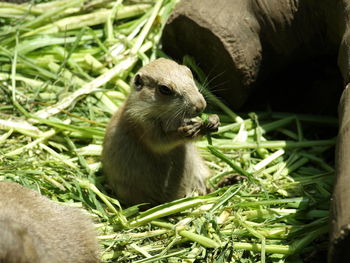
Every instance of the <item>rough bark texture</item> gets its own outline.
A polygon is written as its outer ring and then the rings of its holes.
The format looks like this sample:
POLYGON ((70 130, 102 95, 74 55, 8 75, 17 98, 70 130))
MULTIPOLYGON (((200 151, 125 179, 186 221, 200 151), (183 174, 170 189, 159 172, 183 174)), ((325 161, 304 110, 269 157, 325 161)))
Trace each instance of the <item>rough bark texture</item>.
POLYGON ((166 52, 172 56, 179 59, 186 54, 192 55, 209 76, 211 87, 234 108, 241 107, 256 84, 268 76, 294 60, 308 56, 331 53, 335 48, 326 41, 327 35, 326 24, 327 18, 321 7, 325 7, 327 0, 322 4, 313 1, 273 0, 262 0, 258 1, 238 0, 234 1, 226 0, 213 1, 209 0, 187 0, 180 3, 173 13, 163 33, 163 46, 166 52))
MULTIPOLYGON (((330 12, 328 23, 329 29, 333 36, 337 35, 341 37, 338 53, 338 65, 343 77, 346 87, 343 92, 342 96, 339 103, 339 126, 338 140, 336 150, 336 178, 331 205, 332 216, 331 223, 332 229, 330 234, 329 261, 336 263, 349 262, 350 254, 350 165, 350 90, 349 86, 350 76, 350 30, 349 26, 350 12, 350 0, 343 0, 338 2, 333 8, 329 8, 330 12)), ((338 39, 336 37, 330 39, 338 39)))
MULTIPOLYGON (((244 103, 253 89, 257 88, 267 78, 277 76, 281 70, 294 62, 304 61, 309 58, 328 56, 337 61, 345 85, 350 82, 350 0, 234 0, 184 0, 177 6, 164 30, 163 37, 163 47, 167 53, 179 60, 185 55, 192 55, 209 77, 210 88, 235 109, 240 108, 244 103)), ((337 177, 334 190, 332 204, 332 230, 330 236, 331 240, 329 254, 329 262, 348 262, 350 254, 350 104, 350 87, 344 90, 339 106, 340 127, 336 153, 336 165, 337 177)), ((334 84, 329 84, 328 91, 332 92, 335 88, 334 84)), ((302 90, 298 96, 302 97, 306 93, 302 90)), ((316 89, 314 93, 318 94, 324 92, 316 89)), ((324 82, 321 75, 318 81, 324 82)), ((280 89, 284 89, 286 85, 282 85, 280 89)), ((327 101, 327 91, 324 97, 327 101)))
POLYGON ((339 105, 340 125, 336 153, 336 171, 337 175, 335 183, 332 205, 332 220, 331 243, 329 254, 329 258, 331 262, 341 263, 342 262, 349 262, 350 254, 350 208, 349 204, 350 200, 350 90, 349 85, 344 91, 339 105))
POLYGON ((196 0, 192 1, 182 1, 171 17, 168 26, 164 29, 163 45, 166 51, 175 57, 181 57, 186 54, 190 54, 196 58, 205 72, 213 79, 212 87, 221 91, 222 97, 228 98, 229 102, 235 105, 241 105, 245 99, 252 83, 256 79, 261 58, 261 48, 258 34, 259 30, 259 26, 247 1, 226 1, 221 4, 216 3, 219 1, 203 0, 196 0), (232 10, 234 14, 225 16, 221 15, 223 10, 232 10), (228 87, 236 87, 234 90, 228 87))

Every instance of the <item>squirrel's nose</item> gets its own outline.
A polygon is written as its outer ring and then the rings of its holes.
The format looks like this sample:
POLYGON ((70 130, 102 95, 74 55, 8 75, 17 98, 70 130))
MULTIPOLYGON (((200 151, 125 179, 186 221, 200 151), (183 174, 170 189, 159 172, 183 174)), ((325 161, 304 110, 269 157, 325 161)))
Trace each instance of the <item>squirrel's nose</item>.
POLYGON ((202 112, 203 112, 206 107, 206 102, 202 96, 196 100, 193 107, 193 110, 196 115, 198 115, 202 112))

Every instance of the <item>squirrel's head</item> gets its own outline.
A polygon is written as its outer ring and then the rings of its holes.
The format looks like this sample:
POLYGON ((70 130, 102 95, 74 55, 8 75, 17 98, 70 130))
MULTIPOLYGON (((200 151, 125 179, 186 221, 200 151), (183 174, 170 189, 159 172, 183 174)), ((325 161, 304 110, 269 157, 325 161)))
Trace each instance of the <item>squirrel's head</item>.
POLYGON ((191 118, 199 115, 206 108, 206 101, 198 89, 194 81, 193 76, 189 68, 168 59, 161 58, 153 61, 140 69, 133 79, 133 90, 130 95, 129 101, 128 112, 145 121, 156 121, 160 123, 165 131, 171 130, 178 127, 185 119, 191 118))

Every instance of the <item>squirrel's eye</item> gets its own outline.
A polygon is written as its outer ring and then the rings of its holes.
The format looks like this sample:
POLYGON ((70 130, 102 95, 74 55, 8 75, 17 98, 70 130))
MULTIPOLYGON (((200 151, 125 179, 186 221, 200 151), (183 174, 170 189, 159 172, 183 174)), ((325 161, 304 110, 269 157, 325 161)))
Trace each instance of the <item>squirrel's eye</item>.
POLYGON ((142 79, 140 75, 138 74, 137 74, 134 79, 134 83, 136 88, 139 89, 141 89, 142 88, 144 84, 142 79))
POLYGON ((173 95, 174 92, 168 87, 164 85, 158 85, 158 91, 162 94, 168 96, 173 95))

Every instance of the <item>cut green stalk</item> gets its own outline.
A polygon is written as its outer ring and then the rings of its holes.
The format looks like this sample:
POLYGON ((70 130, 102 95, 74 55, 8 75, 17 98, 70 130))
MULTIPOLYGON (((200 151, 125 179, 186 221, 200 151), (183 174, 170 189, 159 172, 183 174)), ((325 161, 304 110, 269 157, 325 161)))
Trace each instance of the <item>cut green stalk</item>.
POLYGON ((4 134, 0 136, 0 145, 4 143, 11 135, 13 133, 13 129, 11 129, 6 133, 4 133, 4 134))
POLYGON ((283 175, 287 175, 291 173, 299 168, 309 162, 309 159, 304 157, 300 159, 294 163, 292 165, 288 166, 282 170, 280 174, 283 175))
MULTIPOLYGON (((59 88, 58 86, 50 85, 42 81, 35 79, 28 78, 23 76, 19 74, 17 74, 14 76, 14 80, 23 82, 27 85, 34 88, 40 88, 45 86, 50 90, 58 90, 59 88)), ((11 75, 4 73, 0 73, 0 80, 6 81, 7 80, 11 78, 11 75)), ((11 89, 12 92, 12 87, 10 87, 11 89)), ((17 93, 18 95, 18 90, 17 93)))
POLYGON ((131 89, 129 85, 124 81, 120 79, 117 79, 116 84, 117 84, 120 89, 121 87, 122 92, 127 95, 128 94, 129 94, 131 89))
POLYGON ((61 76, 63 80, 71 85, 76 86, 82 86, 87 83, 86 82, 73 74, 68 70, 66 69, 61 70, 61 66, 53 62, 49 62, 48 67, 50 71, 55 73, 59 76, 61 76))
POLYGON ((286 152, 282 149, 280 149, 269 156, 257 164, 253 166, 253 171, 257 171, 265 167, 276 159, 284 154, 286 152))
POLYGON ((253 126, 253 121, 250 119, 246 119, 248 120, 244 120, 242 124, 242 122, 234 123, 219 127, 219 130, 212 134, 220 134, 228 131, 232 131, 234 132, 239 131, 240 128, 243 123, 246 129, 246 130, 250 130, 253 126))
POLYGON ((58 14, 60 14, 65 10, 69 8, 74 6, 78 6, 84 2, 81 0, 71 0, 73 1, 68 1, 63 5, 59 7, 56 9, 48 9, 41 15, 35 19, 20 26, 22 27, 19 28, 32 28, 35 26, 42 24, 43 22, 44 21, 48 19, 53 19, 51 18, 58 14))
POLYGON ((316 162, 318 164, 327 171, 330 172, 334 172, 334 168, 327 164, 320 158, 317 157, 317 156, 303 152, 300 152, 299 155, 309 159, 310 160, 316 162))
POLYGON ((15 130, 15 131, 28 136, 36 138, 42 136, 43 132, 41 131, 36 127, 23 120, 16 119, 12 117, 8 120, 0 119, 0 129, 5 130, 15 130))
POLYGON ((121 54, 126 48, 127 47, 126 42, 132 43, 131 42, 137 35, 147 22, 147 17, 148 19, 147 13, 146 13, 137 25, 135 29, 124 39, 125 38, 121 38, 119 43, 116 44, 111 47, 110 50, 111 57, 113 57, 120 56, 121 54))
MULTIPOLYGON (((56 75, 49 71, 37 65, 36 66, 35 60, 25 57, 19 54, 18 57, 19 61, 21 62, 30 68, 37 71, 42 76, 45 78, 55 80, 57 80, 57 75, 56 75)), ((0 46, 0 50, 4 50, 4 48, 0 46)))
POLYGON ((296 241, 292 243, 291 247, 290 245, 291 250, 291 254, 297 253, 301 251, 306 247, 313 241, 318 237, 323 234, 327 233, 329 229, 329 226, 327 225, 325 226, 323 226, 309 233, 302 239, 296 241))
POLYGON ((88 54, 87 53, 84 57, 85 62, 88 64, 92 71, 99 72, 101 74, 102 74, 109 70, 98 60, 93 57, 92 55, 88 54))
POLYGON ((67 190, 63 185, 52 178, 46 175, 47 174, 43 174, 41 175, 44 179, 45 177, 45 180, 52 184, 52 185, 56 187, 62 191, 66 191, 67 190))
POLYGON ((282 128, 278 128, 277 131, 289 137, 294 140, 298 140, 298 135, 295 133, 289 130, 282 128))
POLYGON ((249 225, 245 223, 243 218, 239 215, 237 215, 239 214, 235 215, 237 221, 254 236, 262 240, 266 238, 260 233, 249 225))
POLYGON ((49 130, 41 135, 41 137, 30 143, 26 145, 15 150, 5 154, 6 157, 12 157, 16 155, 20 154, 27 150, 31 149, 36 146, 40 144, 42 142, 48 139, 57 133, 56 132, 55 130, 49 130))
POLYGON ((56 158, 67 165, 71 167, 76 169, 78 167, 75 164, 63 157, 52 149, 44 144, 40 143, 39 142, 39 146, 44 150, 45 150, 51 155, 55 158, 56 158))
MULTIPOLYGON (((127 221, 125 217, 121 214, 123 213, 118 212, 115 208, 106 197, 103 193, 100 192, 96 186, 86 181, 78 180, 81 187, 88 189, 95 193, 106 205, 110 211, 114 213, 121 221, 121 222, 123 225, 127 225, 127 221)), ((121 207, 119 203, 117 203, 118 208, 121 210, 121 207)))
POLYGON ((237 134, 233 139, 234 142, 246 142, 248 138, 248 133, 245 128, 244 122, 242 122, 239 130, 237 134))
MULTIPOLYGON (((66 44, 73 43, 77 41, 77 37, 76 36, 70 37, 54 37, 46 35, 39 35, 32 39, 22 41, 19 45, 18 50, 21 55, 25 55, 30 52, 34 51, 38 49, 46 47, 53 46, 53 48, 57 48, 58 47, 54 45, 61 45, 66 44)), ((82 36, 81 40, 85 42, 92 39, 92 37, 88 35, 84 35, 86 36, 82 36)))
POLYGON ((131 227, 136 227, 142 225, 143 225, 156 219, 181 212, 190 208, 196 207, 205 203, 209 204, 215 201, 217 199, 214 197, 210 198, 206 197, 198 197, 196 198, 189 198, 179 202, 175 201, 168 204, 162 205, 159 206, 151 209, 143 213, 136 219, 129 223, 130 228, 131 227))
POLYGON ((262 263, 265 262, 266 244, 266 237, 262 234, 254 229, 243 221, 243 217, 242 219, 239 215, 236 215, 236 217, 241 225, 245 228, 253 235, 261 240, 261 261, 262 263))
MULTIPOLYGON (((291 254, 293 251, 290 246, 286 245, 265 245, 265 251, 266 253, 277 254, 291 254)), ((247 250, 257 252, 261 252, 262 248, 262 245, 258 244, 248 243, 238 242, 234 242, 233 246, 234 246, 235 249, 240 250, 247 250)))
MULTIPOLYGON (((260 126, 259 128, 262 135, 267 133, 268 132, 272 131, 285 126, 289 124, 296 119, 295 116, 291 116, 280 120, 266 124, 260 126)), ((252 131, 249 131, 249 135, 251 136, 253 135, 255 131, 254 130, 250 130, 252 131)))
POLYGON ((146 232, 136 233, 124 234, 120 233, 116 233, 109 235, 99 235, 98 238, 100 240, 116 239, 119 236, 124 236, 126 239, 131 240, 136 240, 145 238, 149 238, 158 236, 162 235, 167 234, 171 231, 166 229, 161 229, 159 230, 155 230, 146 232))
POLYGON ((152 256, 146 251, 145 250, 138 246, 134 243, 133 243, 131 244, 130 245, 131 249, 132 248, 147 258, 151 258, 152 256))
POLYGON ((298 141, 302 141, 304 139, 302 127, 300 120, 297 118, 296 119, 297 132, 298 136, 298 141))
POLYGON ((280 199, 266 200, 250 202, 243 202, 236 204, 236 206, 241 207, 252 207, 264 205, 270 205, 287 204, 291 207, 295 207, 297 208, 304 207, 309 201, 308 199, 304 198, 292 198, 290 199, 280 199))
POLYGON ((64 69, 66 64, 69 60, 72 54, 77 48, 80 42, 81 41, 86 30, 86 29, 84 26, 77 35, 76 38, 76 39, 73 44, 73 46, 72 46, 67 54, 65 54, 64 59, 61 63, 60 67, 58 71, 59 72, 60 72, 64 69))
POLYGON ((246 176, 249 180, 254 181, 255 181, 254 176, 248 172, 244 170, 240 167, 234 163, 228 158, 223 154, 217 150, 212 146, 209 145, 208 148, 210 152, 214 155, 219 158, 226 163, 234 170, 240 174, 246 176))
POLYGON ((151 14, 147 22, 141 31, 135 42, 134 46, 131 48, 130 53, 132 54, 136 54, 139 50, 144 42, 144 41, 150 30, 159 11, 163 2, 163 0, 158 0, 155 5, 151 14))
POLYGON ((154 256, 150 258, 145 259, 136 261, 133 262, 135 263, 144 263, 157 262, 163 259, 166 259, 172 257, 179 256, 187 252, 188 251, 184 249, 179 251, 170 253, 166 255, 160 256, 154 256))
MULTIPOLYGON (((334 146, 336 142, 336 139, 322 140, 314 140, 295 142, 297 141, 261 141, 259 145, 255 142, 233 142, 230 140, 221 139, 219 140, 213 138, 213 144, 218 148, 223 150, 226 149, 230 150, 243 149, 254 149, 259 147, 263 148, 274 149, 287 149, 304 148, 320 146, 334 146)), ((206 142, 201 142, 197 144, 202 147, 209 147, 206 142)))
POLYGON ((104 74, 87 84, 83 85, 83 87, 66 97, 57 104, 40 111, 35 114, 38 117, 44 119, 56 114, 65 109, 85 95, 100 91, 99 87, 107 82, 122 71, 128 69, 136 62, 136 58, 129 58, 122 63, 118 65, 104 74))
POLYGON ((83 137, 92 138, 96 137, 99 138, 103 138, 104 136, 104 130, 102 129, 95 128, 89 127, 89 129, 79 126, 72 125, 54 121, 38 118, 34 116, 31 116, 33 119, 43 124, 47 124, 48 125, 64 131, 74 132, 78 133, 83 137))
POLYGON ((11 76, 12 100, 13 104, 23 115, 27 116, 27 113, 21 105, 17 102, 16 95, 16 78, 15 80, 16 72, 17 61, 18 51, 18 36, 19 34, 20 33, 16 32, 15 41, 14 55, 11 67, 11 76))
MULTIPOLYGON (((40 27, 34 30, 24 34, 23 36, 27 37, 32 36, 38 34, 43 34, 63 32, 69 30, 77 29, 79 28, 93 26, 105 23, 111 12, 111 10, 101 10, 93 13, 75 16, 64 18, 58 21, 53 24, 49 24, 45 26, 40 27)), ((129 6, 131 7, 126 6, 120 9, 118 13, 118 19, 131 18, 129 17, 137 16, 143 13, 145 9, 149 8, 149 5, 142 5, 135 6, 129 6)))
POLYGON ((248 220, 261 219, 265 219, 270 218, 276 215, 277 216, 284 216, 293 215, 297 213, 297 209, 290 209, 292 208, 284 209, 278 209, 274 208, 264 209, 260 207, 258 209, 254 210, 244 211, 243 213, 244 217, 248 220))
POLYGON ((231 171, 227 171, 220 173, 217 174, 212 176, 208 179, 209 182, 212 186, 220 180, 220 178, 225 177, 223 176, 231 174, 235 171, 232 170, 231 171))
POLYGON ((272 118, 283 118, 293 115, 300 121, 306 122, 309 123, 315 123, 329 125, 333 127, 337 127, 338 125, 338 119, 334 117, 330 116, 319 115, 303 114, 295 114, 278 112, 274 112, 270 114, 272 118))
POLYGON ((32 6, 29 8, 23 5, 16 4, 14 3, 0 2, 0 6, 1 10, 5 9, 6 10, 11 9, 20 11, 23 14, 30 14, 37 15, 42 13, 40 9, 36 7, 32 6))
POLYGON ((31 3, 27 3, 20 5, 23 6, 24 6, 29 10, 33 8, 37 9, 39 13, 39 14, 44 12, 48 10, 55 9, 67 5, 65 4, 72 2, 69 0, 53 0, 53 1, 41 3, 39 3, 33 6, 33 4, 31 3))
POLYGON ((113 23, 117 14, 117 12, 123 0, 117 0, 114 4, 112 9, 107 19, 105 27, 106 27, 106 39, 107 41, 111 41, 114 40, 113 23))
POLYGON ((83 156, 81 156, 81 155, 77 153, 77 150, 75 145, 71 139, 67 136, 65 136, 65 139, 67 142, 72 151, 77 154, 78 159, 80 164, 85 168, 88 174, 90 174, 92 173, 91 170, 83 156))
POLYGON ((89 83, 83 85, 83 87, 66 97, 57 104, 49 107, 36 113, 35 116, 39 118, 44 119, 56 114, 68 107, 75 102, 81 98, 81 96, 93 93, 99 91, 99 87, 103 85, 122 72, 130 70, 138 59, 134 56, 132 56, 127 58, 111 69, 102 75, 95 79, 89 83))
POLYGON ((208 211, 212 213, 214 212, 219 208, 223 206, 226 202, 239 192, 244 185, 243 184, 239 187, 231 186, 217 201, 215 205, 208 211))
MULTIPOLYGON (((193 232, 185 230, 178 230, 178 234, 182 236, 183 237, 187 238, 190 240, 198 243, 205 247, 210 248, 216 248, 220 246, 217 242, 209 238, 202 235, 197 234, 193 232)), ((176 226, 170 223, 163 222, 159 221, 152 221, 151 223, 154 225, 161 227, 168 228, 166 229, 176 230, 176 226)))

